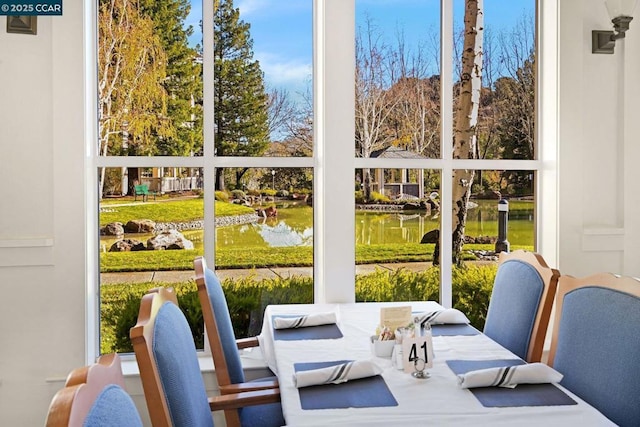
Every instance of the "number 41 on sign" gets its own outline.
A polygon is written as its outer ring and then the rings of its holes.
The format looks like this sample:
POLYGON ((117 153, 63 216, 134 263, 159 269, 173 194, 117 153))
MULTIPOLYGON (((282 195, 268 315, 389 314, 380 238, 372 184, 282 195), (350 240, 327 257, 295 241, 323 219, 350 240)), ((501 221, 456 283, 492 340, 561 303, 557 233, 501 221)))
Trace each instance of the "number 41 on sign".
POLYGON ((432 339, 430 333, 429 335, 412 338, 405 338, 402 343, 403 365, 403 369, 405 373, 412 373, 416 371, 416 367, 419 366, 422 370, 432 368, 433 364, 433 352, 432 339), (420 363, 416 363, 418 360, 420 363))

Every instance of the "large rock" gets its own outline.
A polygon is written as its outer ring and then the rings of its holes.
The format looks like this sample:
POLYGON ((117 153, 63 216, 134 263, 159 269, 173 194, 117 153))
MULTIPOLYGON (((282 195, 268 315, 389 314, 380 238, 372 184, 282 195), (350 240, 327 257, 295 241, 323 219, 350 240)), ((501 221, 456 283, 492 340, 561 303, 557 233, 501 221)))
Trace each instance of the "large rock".
POLYGON ((264 209, 260 208, 256 209, 256 211, 257 215, 265 218, 270 217, 276 217, 277 215, 277 208, 274 206, 270 206, 264 209))
POLYGON ((115 223, 110 223, 106 225, 100 229, 100 235, 107 236, 123 236, 125 231, 124 230, 122 223, 118 222, 113 222, 115 223))
POLYGON ((132 220, 128 221, 124 227, 125 232, 130 233, 153 233, 156 227, 156 223, 149 219, 143 219, 139 220, 132 220))
POLYGON ((439 243, 439 229, 434 229, 424 234, 420 242, 421 244, 432 243, 439 243))
POLYGON ((147 249, 152 250, 157 250, 194 249, 193 243, 184 237, 183 234, 176 230, 167 230, 147 240, 147 249))
POLYGON ((421 206, 419 202, 416 203, 410 202, 406 203, 404 203, 403 208, 403 210, 413 211, 414 210, 421 210, 421 206))
POLYGON ((497 236, 480 236, 474 237, 465 235, 464 240, 465 243, 472 244, 495 244, 497 240, 497 236))
POLYGON ((142 251, 146 250, 145 245, 141 242, 137 240, 133 239, 124 239, 116 242, 110 247, 109 252, 117 252, 138 251, 142 251))

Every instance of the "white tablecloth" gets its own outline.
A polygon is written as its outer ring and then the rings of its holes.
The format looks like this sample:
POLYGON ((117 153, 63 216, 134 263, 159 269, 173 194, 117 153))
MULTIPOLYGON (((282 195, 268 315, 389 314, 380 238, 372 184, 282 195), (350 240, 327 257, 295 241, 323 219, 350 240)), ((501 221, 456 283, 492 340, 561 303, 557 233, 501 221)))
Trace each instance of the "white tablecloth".
POLYGON ((390 359, 375 357, 371 351, 369 337, 374 333, 379 320, 379 310, 382 305, 411 305, 414 311, 434 310, 441 306, 434 302, 414 302, 410 303, 377 303, 298 305, 269 306, 266 310, 264 323, 260 339, 263 352, 268 364, 278 374, 284 415, 288 426, 327 426, 338 425, 361 426, 430 425, 517 426, 558 426, 579 425, 583 427, 613 425, 609 420, 574 395, 565 390, 579 404, 567 406, 554 406, 491 408, 483 407, 470 391, 460 388, 455 375, 446 364, 446 360, 462 359, 471 360, 483 360, 517 358, 513 354, 482 334, 473 336, 449 336, 433 338, 435 358, 433 368, 429 370, 430 378, 422 381, 392 367, 390 359), (345 360, 372 359, 383 368, 382 376, 399 405, 390 407, 305 410, 301 408, 299 393, 293 382, 294 363, 345 360), (273 340, 270 316, 282 314, 300 314, 335 311, 344 337, 339 339, 301 340, 289 341, 273 340))

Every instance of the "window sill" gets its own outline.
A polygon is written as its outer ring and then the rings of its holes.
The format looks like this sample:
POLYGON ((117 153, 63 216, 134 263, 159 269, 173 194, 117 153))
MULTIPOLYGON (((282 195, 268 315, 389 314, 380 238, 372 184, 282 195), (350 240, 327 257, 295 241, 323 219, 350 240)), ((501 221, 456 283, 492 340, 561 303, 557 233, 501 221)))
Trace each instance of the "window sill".
MULTIPOLYGON (((262 353, 258 347, 254 348, 244 349, 240 351, 242 365, 245 371, 258 370, 264 370, 268 368, 263 358, 262 353)), ((125 377, 135 377, 139 376, 139 370, 134 354, 125 354, 121 356, 122 370, 125 377)), ((202 351, 198 351, 198 360, 201 372, 214 372, 215 370, 211 354, 206 354, 202 351)))

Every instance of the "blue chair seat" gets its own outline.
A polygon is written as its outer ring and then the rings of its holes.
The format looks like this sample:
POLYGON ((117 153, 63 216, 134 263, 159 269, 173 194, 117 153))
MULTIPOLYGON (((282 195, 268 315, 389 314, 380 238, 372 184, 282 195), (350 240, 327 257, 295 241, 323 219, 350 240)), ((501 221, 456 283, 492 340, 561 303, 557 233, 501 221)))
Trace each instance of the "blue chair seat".
POLYGON ((640 323, 640 281, 630 277, 618 277, 611 274, 600 274, 581 279, 566 276, 560 277, 549 364, 564 375, 561 384, 597 409, 619 426, 640 426, 640 406, 638 400, 640 393, 640 364, 638 360, 640 353, 640 340, 638 330, 640 323))

